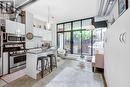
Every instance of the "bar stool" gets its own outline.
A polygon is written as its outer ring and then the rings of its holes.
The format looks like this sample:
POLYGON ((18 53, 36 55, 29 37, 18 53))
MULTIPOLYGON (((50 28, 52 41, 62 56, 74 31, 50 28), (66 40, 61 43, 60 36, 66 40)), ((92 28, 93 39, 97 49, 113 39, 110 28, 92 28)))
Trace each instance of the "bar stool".
POLYGON ((50 65, 51 70, 52 72, 54 66, 55 67, 57 68, 57 62, 55 54, 49 54, 46 56, 50 58, 50 65))
POLYGON ((41 76, 43 79, 44 71, 47 70, 48 70, 49 73, 51 71, 49 70, 48 69, 49 66, 50 68, 49 64, 50 66, 48 58, 46 57, 48 56, 40 56, 42 57, 38 57, 37 60, 37 70, 38 70, 41 71, 41 76), (40 60, 41 62, 41 68, 40 66, 41 70, 39 70, 38 64, 40 60))

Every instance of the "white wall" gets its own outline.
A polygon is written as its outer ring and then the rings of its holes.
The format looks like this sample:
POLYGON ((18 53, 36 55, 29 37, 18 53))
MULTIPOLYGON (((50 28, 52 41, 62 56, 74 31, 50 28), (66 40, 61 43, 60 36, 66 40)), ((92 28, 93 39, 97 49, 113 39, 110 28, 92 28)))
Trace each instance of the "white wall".
POLYGON ((118 18, 116 22, 107 30, 105 38, 106 38, 105 47, 105 54, 104 63, 105 61, 104 66, 104 73, 106 81, 107 81, 108 87, 130 87, 130 67, 129 69, 130 63, 130 57, 129 53, 130 47, 130 29, 129 31, 130 25, 129 27, 130 23, 130 19, 129 21, 130 15, 130 7, 124 14, 119 17, 121 18, 118 18), (119 39, 121 31, 122 32, 126 32, 126 39, 125 37, 126 42, 125 44, 120 43, 119 39))

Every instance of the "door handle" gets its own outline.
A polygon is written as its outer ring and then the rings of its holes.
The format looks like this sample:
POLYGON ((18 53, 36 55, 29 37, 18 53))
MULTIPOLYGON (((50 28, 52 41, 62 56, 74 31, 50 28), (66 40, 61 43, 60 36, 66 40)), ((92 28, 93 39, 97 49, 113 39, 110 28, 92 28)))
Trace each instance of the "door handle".
POLYGON ((122 38, 123 32, 121 35, 120 33, 119 40, 122 44, 122 38))
POLYGON ((125 38, 126 33, 125 31, 122 35, 122 40, 125 44, 126 43, 125 38))

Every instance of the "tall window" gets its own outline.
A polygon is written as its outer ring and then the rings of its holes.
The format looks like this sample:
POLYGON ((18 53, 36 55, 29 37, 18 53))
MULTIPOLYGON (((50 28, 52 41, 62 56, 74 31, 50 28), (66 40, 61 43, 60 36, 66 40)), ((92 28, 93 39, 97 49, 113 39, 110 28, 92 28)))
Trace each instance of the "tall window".
POLYGON ((104 34, 105 30, 101 28, 100 30, 100 28, 93 31, 94 32, 90 31, 86 31, 86 26, 89 25, 94 24, 92 23, 94 19, 92 18, 88 18, 86 19, 79 20, 63 23, 57 24, 57 31, 58 39, 57 37, 58 41, 58 47, 62 47, 67 50, 68 50, 68 53, 79 54, 90 55, 88 56, 93 55, 94 52, 95 54, 95 47, 93 50, 93 45, 97 47, 97 43, 101 43, 103 40, 104 34))
POLYGON ((93 54, 96 54, 96 51, 99 50, 102 52, 104 52, 104 36, 107 29, 108 28, 98 28, 94 30, 93 33, 93 38, 94 36, 93 41, 93 54))

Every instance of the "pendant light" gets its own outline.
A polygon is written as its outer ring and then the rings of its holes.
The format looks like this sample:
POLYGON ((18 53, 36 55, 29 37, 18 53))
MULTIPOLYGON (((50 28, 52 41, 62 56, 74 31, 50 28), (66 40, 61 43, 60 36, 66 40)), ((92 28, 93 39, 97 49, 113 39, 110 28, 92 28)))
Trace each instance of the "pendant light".
POLYGON ((50 9, 48 5, 48 19, 46 25, 46 29, 50 30, 51 29, 50 16, 50 9))
POLYGON ((93 25, 87 25, 86 28, 87 31, 92 30, 96 29, 95 28, 95 26, 93 25))

